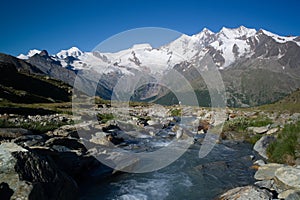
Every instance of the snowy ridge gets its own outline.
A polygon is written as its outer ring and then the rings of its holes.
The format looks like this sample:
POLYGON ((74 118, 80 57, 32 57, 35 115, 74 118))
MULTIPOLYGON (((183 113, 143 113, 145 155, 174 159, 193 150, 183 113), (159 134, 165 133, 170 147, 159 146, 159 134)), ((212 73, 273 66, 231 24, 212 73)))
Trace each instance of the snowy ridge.
POLYGON ((33 55, 41 53, 41 50, 33 49, 34 50, 30 50, 27 55, 21 54, 18 56, 17 57, 17 58, 24 59, 28 59, 30 57, 35 56, 33 55))
MULTIPOLYGON (((255 49, 255 45, 259 43, 259 35, 263 34, 273 38, 278 43, 294 42, 300 47, 300 41, 296 41, 296 37, 283 37, 264 30, 259 31, 242 26, 232 29, 223 27, 218 33, 214 33, 205 27, 200 33, 190 36, 184 34, 170 43, 159 48, 154 48, 149 44, 135 44, 130 48, 114 53, 88 52, 84 52, 76 47, 61 51, 56 54, 51 56, 51 58, 60 62, 63 67, 68 67, 79 70, 86 69, 92 69, 100 73, 105 73, 116 72, 129 75, 134 75, 134 71, 143 71, 152 74, 161 74, 166 70, 183 61, 190 61, 196 58, 200 58, 209 53, 213 58, 216 65, 221 69, 228 67, 238 59, 246 57, 251 57, 254 53, 255 49)), ((25 60, 42 51, 34 49, 30 51, 27 55, 22 54, 17 57, 25 60)), ((284 56, 282 53, 277 58, 284 56)))
POLYGON ((60 59, 64 59, 69 56, 77 57, 83 54, 83 52, 76 47, 71 47, 71 48, 67 50, 63 50, 56 54, 56 57, 60 59))
POLYGON ((275 34, 265 30, 262 30, 262 32, 266 35, 271 37, 278 43, 294 42, 299 46, 300 46, 300 42, 295 41, 295 39, 298 37, 292 36, 287 37, 276 35, 278 34, 275 34))

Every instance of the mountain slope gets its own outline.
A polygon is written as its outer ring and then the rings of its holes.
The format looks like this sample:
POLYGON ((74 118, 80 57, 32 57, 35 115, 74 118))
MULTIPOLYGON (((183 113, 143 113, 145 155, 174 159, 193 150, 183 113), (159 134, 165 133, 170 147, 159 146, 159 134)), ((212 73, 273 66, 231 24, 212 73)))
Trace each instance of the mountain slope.
MULTIPOLYGON (((223 27, 217 34, 205 28, 199 33, 191 36, 183 35, 174 41, 159 48, 153 48, 148 44, 137 44, 130 48, 114 53, 90 52, 83 52, 74 46, 68 50, 63 50, 55 55, 49 55, 44 51, 32 55, 36 50, 31 52, 26 56, 22 55, 28 62, 37 67, 42 71, 50 76, 72 84, 77 75, 85 88, 91 88, 99 82, 96 94, 108 100, 118 81, 122 77, 129 79, 139 74, 147 74, 147 79, 158 83, 161 79, 170 69, 174 69, 185 76, 195 89, 204 99, 203 94, 207 94, 207 90, 199 71, 207 70, 200 64, 201 60, 208 56, 212 59, 214 64, 221 72, 226 88, 229 106, 254 106, 276 101, 300 87, 300 37, 288 37, 280 36, 264 30, 256 30, 241 26, 233 29, 223 27)), ((159 99, 165 95, 170 96, 169 91, 155 84, 150 84, 139 88, 134 99, 151 101, 159 99)), ((124 87, 125 94, 128 88, 124 87)), ((164 101, 169 101, 166 97, 164 101)))
POLYGON ((59 102, 63 102, 70 101, 71 91, 69 86, 62 82, 52 79, 41 74, 41 71, 35 67, 21 60, 15 58, 11 56, 0 54, 0 95, 1 101, 6 101, 18 103, 38 103, 59 102))

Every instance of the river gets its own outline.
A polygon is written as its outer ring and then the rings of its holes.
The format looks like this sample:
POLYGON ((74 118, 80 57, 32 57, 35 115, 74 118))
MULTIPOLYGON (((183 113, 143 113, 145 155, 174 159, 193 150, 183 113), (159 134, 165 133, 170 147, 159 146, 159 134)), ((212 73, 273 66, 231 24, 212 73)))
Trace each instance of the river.
POLYGON ((85 200, 177 200, 181 200, 185 199, 190 200, 208 200, 213 199, 225 191, 239 186, 243 186, 253 184, 255 180, 253 176, 255 172, 251 167, 253 162, 250 156, 256 155, 253 151, 251 145, 243 142, 223 141, 223 144, 216 144, 212 151, 204 158, 200 159, 198 156, 200 144, 194 144, 177 160, 170 165, 164 168, 154 172, 138 174, 130 173, 120 173, 106 178, 90 184, 86 183, 82 190, 80 199, 85 200))

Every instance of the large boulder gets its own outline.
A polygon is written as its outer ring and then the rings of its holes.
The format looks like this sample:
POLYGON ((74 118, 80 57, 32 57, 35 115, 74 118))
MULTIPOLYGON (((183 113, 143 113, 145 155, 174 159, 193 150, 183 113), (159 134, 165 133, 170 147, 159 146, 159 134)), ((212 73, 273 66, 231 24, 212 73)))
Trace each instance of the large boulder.
POLYGON ((2 143, 0 146, 0 179, 3 183, 2 184, 6 192, 13 191, 10 199, 38 199, 55 200, 62 199, 66 200, 71 199, 77 199, 77 184, 70 177, 60 170, 58 168, 51 158, 47 156, 42 156, 29 151, 13 143, 2 143))
POLYGON ((275 175, 277 179, 286 185, 296 189, 300 190, 300 168, 289 166, 285 166, 276 170, 275 175))
POLYGON ((258 180, 269 180, 274 179, 276 170, 284 166, 285 165, 274 163, 270 163, 259 167, 258 171, 255 174, 254 178, 258 180))
POLYGON ((259 139, 255 144, 253 148, 253 149, 260 154, 263 158, 268 159, 266 150, 267 150, 268 147, 271 142, 275 141, 275 137, 274 136, 266 135, 268 136, 264 136, 259 139))
POLYGON ((268 200, 272 199, 272 193, 264 189, 261 189, 254 186, 246 186, 244 187, 240 187, 232 189, 221 195, 218 199, 221 200, 259 200, 268 200))
POLYGON ((291 189, 287 190, 284 190, 286 191, 280 193, 278 196, 278 198, 282 199, 293 200, 299 200, 300 198, 300 191, 295 190, 291 189))

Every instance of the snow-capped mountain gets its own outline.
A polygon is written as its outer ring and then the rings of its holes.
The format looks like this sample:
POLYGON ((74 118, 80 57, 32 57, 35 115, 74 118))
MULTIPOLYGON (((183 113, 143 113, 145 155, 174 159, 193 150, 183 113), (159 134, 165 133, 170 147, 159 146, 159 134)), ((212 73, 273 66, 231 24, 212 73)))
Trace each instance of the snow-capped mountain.
MULTIPOLYGON (((117 70, 125 74, 131 74, 132 69, 148 71, 152 74, 161 73, 167 69, 183 61, 188 61, 194 58, 204 56, 207 52, 211 55, 216 65, 221 69, 228 67, 237 60, 241 58, 248 58, 254 55, 257 47, 263 42, 259 39, 262 34, 274 40, 274 42, 282 44, 283 43, 292 42, 300 46, 300 42, 299 37, 283 37, 264 30, 259 31, 242 26, 238 28, 232 29, 223 27, 217 34, 205 28, 200 33, 190 36, 184 34, 172 42, 159 48, 152 48, 150 44, 137 44, 128 49, 113 53, 89 52, 83 52, 76 47, 61 51, 55 55, 52 55, 52 58, 60 62, 63 67, 70 67, 74 69, 88 69, 92 68, 101 73, 106 73, 117 70)), ((32 50, 26 55, 21 54, 17 58, 27 59, 40 52, 39 50, 32 50)), ((283 56, 282 54, 277 56, 283 56)))
POLYGON ((73 47, 67 50, 63 50, 56 54, 55 56, 60 59, 64 59, 68 57, 68 56, 77 57, 82 55, 84 53, 76 47, 73 47))
POLYGON ((41 50, 33 49, 34 50, 30 50, 27 55, 21 54, 18 56, 18 58, 23 59, 27 59, 35 55, 36 54, 42 53, 41 52, 41 50))
MULTIPOLYGON (((19 58, 26 60, 32 64, 38 66, 45 73, 56 78, 61 79, 71 84, 78 71, 88 71, 92 77, 97 72, 102 74, 102 88, 100 93, 104 91, 109 95, 118 79, 122 76, 132 76, 139 72, 145 72, 151 78, 155 79, 168 72, 169 69, 174 68, 179 71, 191 80, 194 78, 195 74, 190 66, 205 57, 210 56, 215 64, 221 71, 224 75, 224 79, 229 89, 236 95, 235 99, 242 98, 241 103, 255 105, 257 101, 259 92, 266 94, 265 90, 271 91, 269 96, 258 102, 274 101, 276 98, 271 97, 275 93, 281 96, 290 92, 300 86, 299 80, 300 72, 300 37, 289 36, 287 37, 278 35, 262 29, 258 30, 241 26, 233 29, 223 27, 219 32, 215 33, 205 28, 200 33, 190 36, 184 34, 175 40, 158 48, 154 48, 149 44, 136 44, 128 49, 113 53, 105 53, 96 51, 92 52, 84 52, 75 47, 61 51, 54 55, 49 55, 44 51, 32 50, 26 55, 21 54, 19 58), (264 77, 263 80, 269 83, 283 79, 289 80, 289 84, 284 83, 279 87, 260 89, 261 84, 253 89, 254 86, 260 82, 251 82, 253 78, 249 76, 257 69, 269 71, 259 73, 267 76, 275 72, 270 79, 264 77), (241 91, 242 83, 247 85, 251 83, 249 93, 254 93, 249 96, 244 96, 245 92, 241 91), (242 76, 248 80, 235 79, 247 71, 248 72, 242 76), (256 96, 254 100, 250 100, 252 96, 256 96), (60 68, 64 70, 56 70, 60 68)), ((145 99, 154 94, 148 95, 147 93, 145 99)), ((244 90, 247 86, 243 85, 244 90)))

